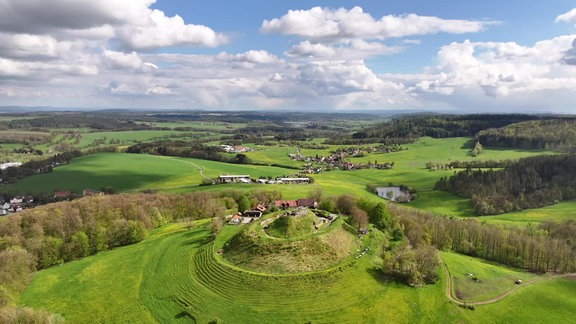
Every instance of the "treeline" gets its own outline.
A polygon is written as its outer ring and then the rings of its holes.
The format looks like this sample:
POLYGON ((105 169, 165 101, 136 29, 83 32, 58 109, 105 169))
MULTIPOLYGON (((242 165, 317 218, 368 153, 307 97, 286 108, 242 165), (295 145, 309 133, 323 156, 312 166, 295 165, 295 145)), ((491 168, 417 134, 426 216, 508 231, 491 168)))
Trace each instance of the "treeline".
POLYGON ((271 137, 276 141, 307 141, 308 139, 315 138, 326 137, 334 134, 335 131, 319 127, 312 123, 302 127, 295 127, 282 123, 277 124, 267 124, 256 126, 250 126, 237 129, 232 139, 242 140, 245 142, 261 143, 264 141, 269 141, 271 137))
POLYGON ((470 161, 453 161, 448 163, 438 162, 426 162, 425 165, 426 169, 433 171, 443 170, 460 169, 468 169, 491 168, 504 168, 516 162, 515 160, 472 160, 470 161))
POLYGON ((146 130, 154 128, 144 123, 138 123, 130 119, 118 118, 122 116, 112 116, 92 114, 70 113, 56 113, 46 116, 37 116, 36 118, 18 119, 4 122, 5 127, 9 129, 21 129, 42 128, 51 129, 56 128, 60 129, 65 128, 87 128, 95 130, 116 130, 120 131, 135 130, 146 130))
POLYGON ((16 182, 18 180, 24 177, 42 173, 52 172, 55 166, 68 163, 73 159, 82 156, 81 152, 77 150, 61 153, 49 158, 39 160, 35 160, 24 163, 18 167, 10 167, 0 171, 0 176, 1 182, 8 183, 16 182))
POLYGON ((476 136, 476 140, 482 144, 488 146, 529 149, 546 149, 562 151, 574 151, 576 144, 576 118, 572 117, 561 118, 542 120, 535 120, 516 123, 500 128, 490 128, 479 132, 476 136))
POLYGON ((124 150, 128 153, 145 154, 193 158, 209 160, 228 163, 246 164, 250 164, 251 160, 244 154, 237 154, 232 157, 226 155, 220 147, 207 145, 197 141, 190 142, 182 141, 156 141, 158 142, 145 143, 141 143, 130 146, 124 150))
POLYGON ((539 273, 550 272, 576 272, 576 221, 572 220, 564 222, 545 222, 539 225, 532 225, 525 227, 512 227, 506 228, 477 221, 476 219, 460 219, 443 217, 414 209, 396 205, 388 205, 389 211, 400 223, 404 233, 412 243, 422 244, 428 243, 442 250, 451 250, 464 254, 498 262, 507 265, 539 273))
POLYGON ((504 126, 523 121, 540 119, 541 117, 533 115, 511 114, 473 114, 469 115, 418 115, 402 116, 380 124, 367 128, 352 135, 352 139, 376 142, 393 139, 395 139, 399 144, 417 140, 419 137, 426 136, 437 138, 460 137, 471 137, 476 135, 480 131, 485 129, 504 126), (398 142, 399 140, 403 140, 405 142, 398 142))
POLYGON ((8 132, 0 133, 0 143, 8 143, 29 145, 31 146, 35 145, 48 143, 54 138, 53 134, 46 132, 23 132, 19 131, 14 133, 8 132))
POLYGON ((469 169, 457 173, 447 178, 441 178, 435 185, 435 189, 448 191, 461 196, 469 198, 477 215, 491 215, 532 208, 537 208, 553 204, 563 200, 576 198, 576 155, 559 155, 557 156, 540 156, 524 158, 502 170, 473 170, 469 169))

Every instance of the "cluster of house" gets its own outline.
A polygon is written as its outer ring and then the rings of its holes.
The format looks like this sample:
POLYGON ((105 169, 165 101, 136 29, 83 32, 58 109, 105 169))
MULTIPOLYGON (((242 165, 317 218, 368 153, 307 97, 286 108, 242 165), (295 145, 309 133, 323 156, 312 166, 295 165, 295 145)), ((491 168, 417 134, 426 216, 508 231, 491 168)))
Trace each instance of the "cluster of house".
POLYGON ((310 156, 304 156, 300 154, 289 153, 288 156, 293 160, 308 162, 309 163, 303 166, 303 172, 306 173, 313 174, 322 172, 322 167, 313 167, 311 163, 321 164, 325 165, 327 170, 329 169, 354 170, 370 168, 385 169, 392 169, 394 166, 394 162, 390 162, 378 163, 377 161, 364 163, 356 163, 345 161, 346 158, 359 156, 361 151, 359 149, 355 149, 350 152, 347 150, 340 150, 333 152, 328 156, 315 155, 314 157, 310 156))
POLYGON ((243 153, 252 151, 252 149, 248 147, 239 145, 235 146, 229 145, 222 144, 224 145, 220 145, 220 146, 225 152, 230 153, 243 153))
POLYGON ((228 223, 236 225, 241 224, 246 224, 250 223, 255 219, 260 218, 267 209, 264 205, 258 204, 251 209, 243 212, 239 212, 234 215, 228 216, 228 223))
MULTIPOLYGON (((300 212, 309 208, 317 208, 318 204, 314 199, 310 198, 309 199, 287 200, 279 200, 275 201, 273 206, 279 209, 286 210, 293 210, 292 216, 296 216, 300 212)), ((251 223, 255 219, 260 218, 268 209, 267 207, 261 204, 258 204, 249 210, 229 216, 227 218, 228 223, 236 225, 241 224, 246 224, 251 223)))
MULTIPOLYGON (((7 200, 2 196, 0 196, 0 216, 4 216, 9 214, 21 211, 26 208, 29 208, 37 205, 33 196, 31 195, 24 196, 17 196, 7 200)), ((55 191, 53 195, 49 198, 51 202, 74 199, 80 196, 70 191, 55 191)), ((105 193, 100 191, 89 189, 84 189, 82 193, 82 197, 100 195, 104 195, 105 193)))
POLYGON ((7 215, 9 213, 13 213, 21 211, 28 205, 33 204, 34 200, 33 196, 27 195, 29 196, 18 196, 14 197, 9 200, 7 200, 3 197, 0 196, 0 216, 7 215))
POLYGON ((280 177, 273 179, 267 179, 263 178, 253 181, 250 175, 220 175, 216 183, 224 184, 233 183, 249 183, 272 184, 301 184, 310 183, 310 178, 306 177, 280 177))

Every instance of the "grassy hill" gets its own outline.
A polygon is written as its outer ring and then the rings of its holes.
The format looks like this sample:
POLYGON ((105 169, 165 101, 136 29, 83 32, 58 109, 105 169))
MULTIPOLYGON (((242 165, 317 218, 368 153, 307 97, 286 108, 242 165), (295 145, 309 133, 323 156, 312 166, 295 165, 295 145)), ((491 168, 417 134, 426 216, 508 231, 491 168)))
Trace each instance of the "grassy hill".
POLYGON ((265 231, 270 236, 278 238, 286 238, 297 237, 314 233, 315 231, 314 224, 319 224, 320 222, 317 216, 312 213, 309 210, 306 215, 298 217, 283 215, 279 217, 269 225, 269 226, 265 231))
POLYGON ((277 218, 266 231, 258 224, 254 224, 231 237, 223 246, 223 259, 239 267, 254 271, 279 274, 309 272, 323 270, 337 266, 349 259, 365 243, 357 240, 341 219, 337 220, 326 230, 316 232, 311 222, 319 220, 312 212, 303 217, 283 216, 277 218))
POLYGON ((207 322, 215 320, 234 323, 268 323, 281 321, 287 323, 381 322, 406 323, 491 323, 495 322, 520 323, 544 321, 565 322, 572 318, 572 310, 576 308, 576 281, 564 279, 544 282, 528 286, 498 303, 476 307, 475 311, 467 310, 447 301, 445 295, 444 274, 437 284, 415 289, 401 284, 383 282, 377 270, 379 259, 375 252, 380 242, 378 236, 373 237, 372 250, 345 267, 303 275, 267 275, 239 269, 226 263, 215 252, 239 227, 227 226, 215 241, 210 240, 209 226, 197 225, 190 230, 184 225, 163 226, 141 243, 117 249, 39 272, 31 285, 20 298, 19 303, 61 314, 71 323, 174 323, 207 322))

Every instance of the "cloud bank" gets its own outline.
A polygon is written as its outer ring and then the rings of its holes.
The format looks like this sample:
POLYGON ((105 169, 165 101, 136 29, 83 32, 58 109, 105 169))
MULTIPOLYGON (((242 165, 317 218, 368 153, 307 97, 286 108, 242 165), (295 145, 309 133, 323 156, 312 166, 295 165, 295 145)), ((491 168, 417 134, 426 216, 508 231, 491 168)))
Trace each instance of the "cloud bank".
MULTIPOLYGON (((117 1, 113 0, 36 0, 20 1, 0 0, 0 101, 12 105, 47 105, 74 107, 92 107, 256 109, 300 108, 305 109, 443 109, 528 111, 539 110, 572 111, 571 102, 576 101, 576 35, 569 34, 541 40, 529 45, 512 42, 473 41, 473 36, 500 24, 493 20, 448 19, 410 14, 375 17, 360 7, 334 9, 319 7, 302 10, 292 10, 275 18, 261 19, 260 32, 268 36, 289 39, 285 48, 276 50, 264 46, 233 53, 216 50, 219 54, 195 54, 193 49, 221 47, 235 40, 205 25, 190 23, 177 15, 169 16, 161 10, 152 8, 154 0, 117 1), (447 43, 439 47, 434 62, 416 73, 396 74, 382 72, 370 62, 375 58, 383 60, 420 45, 422 38, 435 34, 464 35, 472 39, 447 43), (165 49, 176 47, 190 49, 179 54, 165 49)), ((555 17, 555 22, 576 25, 576 8, 555 17)))

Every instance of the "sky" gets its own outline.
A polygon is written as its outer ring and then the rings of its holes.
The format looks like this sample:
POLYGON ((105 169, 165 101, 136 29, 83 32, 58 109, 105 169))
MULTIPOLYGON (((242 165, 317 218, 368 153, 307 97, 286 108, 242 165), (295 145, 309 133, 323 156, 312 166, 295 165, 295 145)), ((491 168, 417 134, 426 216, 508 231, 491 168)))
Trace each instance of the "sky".
POLYGON ((442 0, 301 1, 211 0, 0 0, 0 106, 44 106, 77 109, 114 108, 236 110, 365 111, 405 110, 468 112, 535 112, 576 113, 576 4, 572 1, 485 0, 481 1, 442 0))

